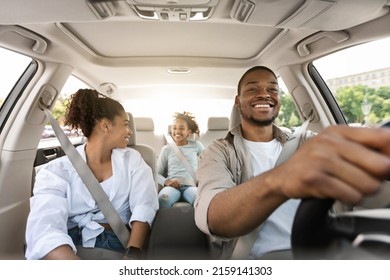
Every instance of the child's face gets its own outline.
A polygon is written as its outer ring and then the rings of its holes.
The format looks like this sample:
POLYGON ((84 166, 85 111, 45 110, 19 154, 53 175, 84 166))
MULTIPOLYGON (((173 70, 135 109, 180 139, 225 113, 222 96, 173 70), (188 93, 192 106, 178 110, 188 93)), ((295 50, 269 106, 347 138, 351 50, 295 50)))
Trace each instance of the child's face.
POLYGON ((191 131, 188 127, 188 126, 185 120, 180 119, 176 119, 178 120, 175 120, 171 128, 171 132, 172 136, 175 141, 176 142, 180 142, 187 141, 188 136, 190 136, 192 132, 191 131))

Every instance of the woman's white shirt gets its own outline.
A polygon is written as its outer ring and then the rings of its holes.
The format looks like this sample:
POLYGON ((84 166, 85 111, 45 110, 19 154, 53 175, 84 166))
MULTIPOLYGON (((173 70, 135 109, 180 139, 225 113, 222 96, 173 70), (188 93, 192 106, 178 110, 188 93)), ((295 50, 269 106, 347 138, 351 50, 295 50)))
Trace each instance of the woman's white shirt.
MULTIPOLYGON (((107 223, 91 195, 67 157, 65 156, 50 162, 37 173, 33 196, 30 201, 31 209, 27 222, 26 235, 27 248, 26 259, 40 259, 55 248, 61 245, 68 244, 76 253, 76 249, 68 233, 68 229, 77 226, 82 229, 83 247, 94 247, 96 238, 105 229, 98 223, 107 223)), ((129 148, 123 149, 113 149, 112 154, 112 166, 113 176, 100 184, 114 207, 125 224, 129 224, 133 221, 147 222, 151 225, 155 216, 158 206, 156 186, 151 169, 145 162, 137 151, 129 148)), ((76 148, 85 161, 85 144, 76 148)))

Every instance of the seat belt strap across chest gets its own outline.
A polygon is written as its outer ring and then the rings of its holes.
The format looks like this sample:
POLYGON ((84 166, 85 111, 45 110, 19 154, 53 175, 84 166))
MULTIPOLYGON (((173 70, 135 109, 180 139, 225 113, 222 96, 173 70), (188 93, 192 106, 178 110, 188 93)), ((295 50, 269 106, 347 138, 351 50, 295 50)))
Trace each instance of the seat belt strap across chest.
MULTIPOLYGON (((238 239, 235 247, 232 254, 231 259, 236 259, 238 260, 247 259, 252 248, 257 239, 258 235, 261 225, 246 235, 242 236, 238 239)), ((297 150, 302 136, 306 131, 311 119, 309 117, 293 134, 290 140, 285 143, 279 156, 276 162, 275 167, 279 165, 285 161, 297 150)))
POLYGON ((130 234, 128 230, 117 212, 113 207, 107 195, 103 190, 98 181, 84 160, 65 134, 47 107, 43 109, 50 122, 62 148, 75 168, 78 174, 88 189, 106 219, 122 244, 125 249, 127 246, 130 234))

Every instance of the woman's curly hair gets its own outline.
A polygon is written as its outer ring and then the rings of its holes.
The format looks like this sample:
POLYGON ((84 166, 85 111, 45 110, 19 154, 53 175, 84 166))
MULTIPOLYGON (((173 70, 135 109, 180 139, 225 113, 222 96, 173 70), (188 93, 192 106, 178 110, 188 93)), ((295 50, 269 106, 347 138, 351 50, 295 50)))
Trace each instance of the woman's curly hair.
POLYGON ((180 119, 184 120, 187 123, 188 127, 192 132, 193 133, 199 135, 200 132, 198 124, 195 119, 195 118, 192 113, 184 111, 183 113, 176 112, 173 116, 175 120, 180 119))
POLYGON ((104 118, 106 118, 113 122, 115 117, 120 115, 125 111, 122 105, 117 101, 104 95, 93 89, 80 89, 71 96, 66 108, 65 119, 64 123, 72 130, 76 130, 81 129, 82 133, 88 138, 91 134, 97 122, 104 118))

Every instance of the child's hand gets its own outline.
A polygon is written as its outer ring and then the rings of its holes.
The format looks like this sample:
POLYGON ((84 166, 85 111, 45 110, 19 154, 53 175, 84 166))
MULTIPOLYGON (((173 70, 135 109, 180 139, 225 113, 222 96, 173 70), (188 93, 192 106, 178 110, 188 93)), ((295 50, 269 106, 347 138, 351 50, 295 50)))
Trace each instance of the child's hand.
POLYGON ((174 188, 179 189, 181 187, 181 183, 179 181, 172 179, 168 179, 166 180, 164 185, 166 186, 170 186, 174 188))

